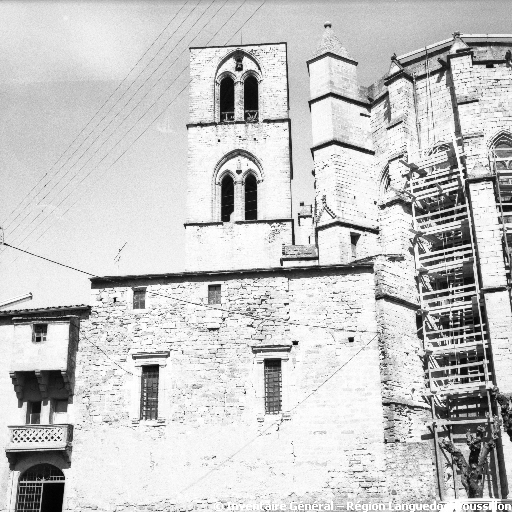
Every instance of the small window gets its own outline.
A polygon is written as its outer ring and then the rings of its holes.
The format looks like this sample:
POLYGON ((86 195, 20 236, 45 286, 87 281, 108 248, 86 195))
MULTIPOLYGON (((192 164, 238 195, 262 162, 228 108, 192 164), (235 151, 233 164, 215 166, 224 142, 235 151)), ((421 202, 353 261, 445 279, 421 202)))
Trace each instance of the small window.
POLYGON ((136 289, 134 290, 133 291, 133 309, 145 309, 146 305, 145 306, 146 296, 146 290, 144 289, 136 289))
POLYGON ((253 174, 249 174, 245 181, 245 220, 257 220, 258 217, 257 212, 257 179, 253 174))
POLYGON ((52 401, 51 422, 53 424, 63 424, 67 422, 67 417, 68 399, 56 399, 52 401))
POLYGON ((353 259, 357 258, 357 245, 360 238, 360 235, 356 234, 352 234, 350 235, 351 245, 351 254, 353 259))
POLYGON ((208 288, 208 304, 221 304, 221 285, 209 285, 208 288))
POLYGON ((265 410, 266 414, 277 414, 281 412, 282 408, 282 382, 281 359, 266 359, 264 362, 265 397, 265 410))
POLYGON ((140 420, 157 420, 158 416, 158 394, 159 372, 159 365, 153 365, 151 366, 143 366, 142 369, 141 394, 141 405, 140 420))
POLYGON ((231 222, 231 217, 234 211, 234 183, 233 179, 230 175, 226 175, 222 180, 221 185, 221 222, 231 222))
POLYGON ((41 405, 42 405, 41 401, 32 401, 27 403, 27 415, 26 424, 40 424, 41 416, 41 405))
POLYGON ((233 122, 235 117, 234 86, 234 80, 230 77, 225 77, 220 84, 220 122, 233 122))
POLYGON ((48 324, 34 324, 33 327, 33 341, 34 343, 38 343, 45 342, 47 339, 47 334, 48 324))
POLYGON ((246 122, 257 122, 258 120, 259 109, 258 90, 258 81, 255 77, 251 75, 245 80, 244 85, 244 116, 246 122))

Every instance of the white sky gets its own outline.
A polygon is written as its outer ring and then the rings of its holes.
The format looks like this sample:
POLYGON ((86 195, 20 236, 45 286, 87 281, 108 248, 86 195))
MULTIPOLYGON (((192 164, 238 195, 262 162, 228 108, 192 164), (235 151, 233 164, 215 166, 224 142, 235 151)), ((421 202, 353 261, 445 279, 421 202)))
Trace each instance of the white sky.
MULTIPOLYGON (((168 108, 164 108, 188 82, 188 72, 178 73, 187 66, 188 46, 204 46, 231 14, 236 13, 210 44, 225 44, 261 2, 252 0, 230 0, 223 8, 224 0, 136 1, 0 1, 0 225, 6 227, 6 242, 98 275, 174 272, 183 269, 184 211, 186 160, 186 124, 188 120, 188 93, 186 89, 168 108), (136 103, 129 103, 80 161, 76 161, 114 114, 107 118, 66 164, 67 160, 96 123, 92 125, 59 161, 71 143, 105 102, 181 7, 181 11, 130 76, 132 80, 183 20, 183 24, 141 78, 145 78, 172 48, 173 52, 133 99, 139 99, 176 58, 174 64, 120 128, 115 128, 136 103), (42 177, 42 183, 28 197, 42 191, 10 215, 42 177), (135 120, 163 93, 148 115, 135 124, 135 120), (113 258, 126 241, 118 270, 113 258), (47 179, 55 173, 61 180, 58 185, 47 179), (119 138, 134 124, 125 141, 119 138), (114 138, 100 146, 112 130, 114 138), (147 131, 130 147, 135 138, 147 127, 147 131), (149 123, 160 112, 164 113, 154 124, 149 123), (206 21, 222 6, 209 25, 206 21), (114 160, 126 149, 126 153, 113 165, 114 160)), ((392 53, 399 55, 449 37, 455 31, 470 33, 511 33, 509 0, 410 1, 331 1, 317 2, 268 0, 241 31, 243 44, 286 41, 288 49, 294 169, 294 212, 301 200, 313 200, 310 120, 308 106, 309 88, 306 61, 319 43, 325 20, 329 21, 353 58, 359 61, 360 84, 368 85, 386 73, 392 53)), ((89 281, 86 276, 8 249, 0 254, 0 301, 28 292, 34 293, 34 300, 18 307, 88 303, 89 281)), ((131 82, 126 81, 110 101, 112 105, 131 82)), ((240 42, 240 32, 229 44, 240 42)), ((130 96, 139 86, 140 80, 129 91, 130 96)))

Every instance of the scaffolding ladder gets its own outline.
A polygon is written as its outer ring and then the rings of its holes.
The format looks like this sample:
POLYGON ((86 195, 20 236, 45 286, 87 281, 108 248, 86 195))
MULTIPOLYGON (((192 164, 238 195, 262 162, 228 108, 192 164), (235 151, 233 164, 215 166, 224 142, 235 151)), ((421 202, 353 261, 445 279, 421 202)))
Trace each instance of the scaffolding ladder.
MULTIPOLYGON (((473 424, 487 424, 493 421, 490 394, 492 379, 487 332, 481 303, 471 214, 466 194, 465 171, 461 161, 463 151, 455 137, 452 142, 421 151, 415 163, 401 162, 408 168, 410 193, 412 208, 412 237, 421 314, 426 386, 425 395, 430 403, 431 413, 430 427, 434 437, 439 490, 440 496, 444 499, 443 455, 438 443, 439 434, 448 435, 451 440, 458 438, 473 424)), ((455 481, 456 469, 452 464, 454 479, 454 495, 458 498, 458 486, 455 481)), ((497 459, 494 452, 495 473, 499 482, 497 459)))
POLYGON ((511 267, 512 247, 512 142, 501 143, 490 152, 490 166, 494 173, 496 178, 496 185, 495 189, 497 210, 502 231, 502 240, 507 278, 507 282, 509 286, 512 284, 511 267))

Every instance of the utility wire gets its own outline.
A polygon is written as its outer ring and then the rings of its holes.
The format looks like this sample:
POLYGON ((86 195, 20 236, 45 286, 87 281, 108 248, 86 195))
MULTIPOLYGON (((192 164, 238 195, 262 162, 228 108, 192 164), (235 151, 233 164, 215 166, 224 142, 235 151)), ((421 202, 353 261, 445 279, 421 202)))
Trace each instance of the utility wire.
MULTIPOLYGON (((224 312, 231 315, 235 314, 256 320, 276 322, 299 327, 305 327, 326 329, 329 331, 345 331, 345 329, 316 324, 312 324, 287 320, 279 317, 271 318, 251 313, 233 310, 199 302, 192 301, 172 295, 161 293, 154 291, 149 291, 151 295, 167 298, 186 304, 224 312)), ((87 275, 91 277, 99 279, 115 284, 120 282, 123 278, 107 277, 103 277, 59 262, 31 252, 4 242, 5 246, 43 260, 87 275)))
MULTIPOLYGON (((19 213, 13 220, 6 224, 7 220, 31 194, 36 187, 37 187, 59 162, 97 116, 99 113, 122 86, 127 80, 130 75, 148 53, 162 35, 176 18, 184 7, 191 1, 187 0, 176 13, 170 21, 146 50, 117 87, 104 102, 79 133, 50 168, 40 179, 32 189, 8 215, 4 221, 5 228, 9 227, 19 216, 22 212, 19 213)), ((83 143, 100 123, 106 117, 103 117, 93 128, 71 156, 73 156, 83 143)), ((145 70, 153 59, 152 59, 135 78, 129 88, 122 94, 124 95, 145 70)), ((160 51, 181 26, 181 23, 177 28, 160 48, 157 53, 157 55, 160 51)), ((107 114, 115 107, 122 97, 122 95, 111 108, 107 114)), ((49 181, 43 186, 43 190, 47 185, 49 181)), ((70 160, 68 159, 64 165, 70 160)), ((55 175, 60 171, 61 167, 55 175)), ((40 193, 39 191, 36 195, 40 193)))
MULTIPOLYGON (((206 478, 211 474, 219 469, 234 458, 238 454, 273 427, 279 426, 284 422, 284 418, 283 418, 271 424, 256 435, 240 448, 227 458, 225 459, 205 474, 177 493, 182 494, 206 478)), ((323 386, 345 367, 377 337, 377 334, 363 346, 334 372, 311 392, 302 400, 289 410, 289 413, 296 409, 319 390, 323 386)))
MULTIPOLYGON (((187 88, 191 81, 191 79, 170 102, 165 105, 164 109, 155 116, 146 127, 122 153, 104 170, 102 174, 108 171, 146 132, 152 125, 183 92, 187 88)), ((160 99, 165 93, 170 86, 174 84, 181 75, 188 67, 188 64, 173 81, 169 86, 153 103, 146 111, 114 146, 110 151, 112 151, 126 136, 160 99)), ((88 174, 84 176, 74 189, 58 204, 56 208, 60 206, 93 171, 97 169, 99 165, 109 154, 106 154, 94 168, 90 170, 88 174)), ((264 4, 266 0, 264 0, 251 15, 233 35, 226 41, 225 45, 243 29, 243 28, 264 4)), ((210 43, 228 22, 233 18, 236 13, 244 4, 247 1, 245 0, 237 9, 209 40, 206 45, 210 43)), ((23 243, 50 215, 49 213, 25 238, 18 243, 23 243)), ((76 201, 69 206, 62 215, 63 217, 82 197, 78 197, 76 201)), ((36 241, 40 239, 48 230, 52 226, 50 225, 44 232, 40 234, 36 241)))
MULTIPOLYGON (((82 158, 112 124, 128 105, 140 90, 158 70, 186 36, 188 32, 185 32, 181 39, 177 42, 175 46, 160 63, 157 67, 142 83, 123 105, 119 111, 101 131, 82 153, 79 157, 59 179, 55 185, 38 201, 37 205, 40 205, 52 192, 65 177, 69 174, 82 158)), ((58 194, 62 193, 73 180, 84 168, 105 144, 110 141, 115 132, 135 110, 147 96, 158 84, 186 50, 185 47, 178 56, 149 89, 146 93, 98 147, 85 163, 57 193, 58 194)), ((189 31, 200 21, 215 0, 212 0, 208 6, 194 23, 189 31)), ((10 230, 9 234, 13 234, 20 225, 30 215, 31 211, 30 209, 20 222, 14 228, 10 230)), ((224 5, 223 4, 201 29, 202 30, 213 18, 224 5)), ((185 19, 182 23, 195 11, 199 4, 199 1, 194 8, 185 19)), ((31 224, 36 221, 39 216, 43 214, 44 208, 31 222, 31 224)), ((79 148, 75 151, 61 167, 57 173, 60 171, 79 148)), ((105 119, 112 110, 112 108, 101 120, 99 124, 105 119)), ((136 82, 133 82, 124 93, 125 95, 132 86, 136 82)), ((145 111, 147 112, 154 105, 152 105, 145 111)), ((114 106, 124 97, 122 96, 114 106)), ((200 34, 199 30, 196 37, 200 34)), ((163 90, 166 91, 170 86, 163 90)), ((123 140, 124 136, 119 141, 123 140)), ((89 135, 84 141, 88 139, 89 135)))
MULTIPOLYGON (((125 138, 137 125, 137 124, 162 97, 187 69, 189 65, 186 65, 169 85, 135 122, 128 130, 104 156, 84 177, 67 196, 66 195, 54 209, 58 209, 59 207, 78 187, 110 154, 125 138)), ((127 151, 149 128, 160 116, 164 112, 159 112, 155 118, 150 122, 146 128, 104 172, 110 169, 127 151)), ((246 2, 248 0, 244 0, 242 3, 208 42, 207 45, 234 16, 238 11, 246 2)), ((17 242, 20 244, 24 242, 51 214, 51 212, 35 226, 35 227, 24 239, 17 242)), ((165 111, 186 88, 190 82, 190 80, 181 91, 175 96, 171 102, 166 105, 163 111, 165 111)), ((224 3, 210 19, 201 29, 202 30, 229 0, 226 0, 224 3)), ((185 51, 186 47, 167 69, 164 73, 165 74, 185 51)), ((75 178, 78 174, 98 151, 99 147, 93 155, 81 168, 75 175, 75 178)), ((252 17, 261 6, 261 4, 244 24, 245 25, 252 17)), ((121 121, 120 126, 134 110, 133 108, 128 115, 121 121)), ((200 31, 188 44, 192 43, 201 33, 200 31)), ((43 212, 42 210, 30 224, 33 224, 35 221, 43 212)), ((109 140, 107 138, 100 147, 109 140)), ((69 208, 62 214, 65 215, 70 208, 69 208)), ((72 206, 81 199, 79 198, 72 206)), ((43 232, 38 239, 44 234, 43 232)), ((164 76, 162 75, 160 79, 164 76)))

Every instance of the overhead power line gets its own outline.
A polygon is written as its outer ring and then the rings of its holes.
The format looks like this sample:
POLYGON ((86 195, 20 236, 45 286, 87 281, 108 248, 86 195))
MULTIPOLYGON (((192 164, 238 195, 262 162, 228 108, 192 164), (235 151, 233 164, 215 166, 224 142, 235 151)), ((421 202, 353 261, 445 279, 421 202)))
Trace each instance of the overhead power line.
MULTIPOLYGON (((171 295, 151 290, 149 292, 151 295, 170 299, 185 304, 192 305, 208 309, 224 312, 228 314, 235 314, 256 320, 268 322, 275 322, 300 327, 318 328, 325 329, 329 331, 345 331, 345 329, 318 324, 314 324, 288 320, 283 318, 275 317, 271 318, 246 311, 240 311, 231 309, 189 300, 175 295, 171 295)), ((119 284, 122 278, 99 276, 90 272, 71 266, 62 263, 4 242, 5 246, 26 254, 74 271, 114 284, 119 284)))
MULTIPOLYGON (((188 63, 169 85, 148 108, 135 122, 114 146, 80 181, 75 188, 60 201, 56 208, 59 208, 60 206, 93 171, 97 169, 100 165, 129 133, 136 127, 138 123, 162 97, 167 91, 178 79, 188 67, 188 63)), ((170 102, 166 104, 163 110, 159 111, 146 127, 112 163, 104 172, 110 169, 149 128, 162 114, 183 92, 189 86, 190 80, 170 102)), ((226 40, 225 44, 235 37, 261 8, 265 2, 264 0, 244 22, 238 30, 226 40)), ((247 0, 244 0, 209 40, 206 44, 207 46, 237 13, 247 0)), ((50 212, 45 218, 41 220, 19 244, 23 243, 50 215, 50 212)), ((81 199, 80 197, 68 207, 62 215, 63 216, 81 199)), ((49 226, 45 231, 40 234, 36 241, 42 237, 51 226, 49 226)), ((189 43, 195 40, 201 34, 197 34, 189 43)), ((217 12, 225 5, 226 1, 217 11, 217 12)), ((208 24, 206 23, 201 30, 208 24)), ((210 20, 215 16, 215 13, 210 20)))
MULTIPOLYGON (((165 61, 175 50, 181 42, 205 14, 215 0, 212 0, 208 6, 194 23, 159 64, 120 108, 119 112, 115 114, 108 124, 101 129, 92 142, 91 141, 78 158, 41 199, 38 200, 37 205, 40 205, 66 177, 80 161, 82 158, 112 124, 141 89, 161 67, 165 61)), ((114 129, 94 152, 85 163, 57 193, 57 195, 63 192, 72 181, 110 139, 115 132, 134 111, 147 96, 158 84, 186 49, 185 47, 177 58, 166 69, 138 102, 114 129)), ((137 77, 130 85, 122 95, 100 120, 89 134, 61 166, 54 175, 55 178, 76 153, 93 132, 106 118, 120 102, 128 92, 137 79, 137 77)), ((31 214, 30 208, 25 215, 17 225, 8 232, 12 234, 21 226, 24 220, 31 214)), ((199 5, 199 1, 194 8, 180 24, 176 30, 172 35, 177 31, 196 9, 199 5)), ((31 222, 31 224, 44 213, 44 208, 31 222)), ((203 29, 215 16, 216 12, 202 28, 203 29)), ((138 76, 148 68, 148 63, 138 76)), ((43 190, 49 183, 48 181, 43 188, 43 190)), ((24 208, 26 209, 31 205, 28 205, 24 208)), ((13 223, 10 223, 6 228, 13 223)))
MULTIPOLYGON (((9 218, 33 192, 64 156, 67 152, 80 137, 105 106, 127 80, 130 75, 152 48, 158 40, 176 18, 182 10, 191 0, 187 0, 180 8, 143 54, 116 88, 104 102, 101 106, 86 124, 74 139, 50 168, 39 180, 29 192, 8 215, 4 221, 4 225, 6 228, 18 218, 20 214, 18 214, 12 221, 7 222, 9 218)), ((178 27, 160 48, 158 52, 162 49, 179 27, 178 27)), ((132 83, 132 85, 147 67, 149 62, 144 69, 139 73, 132 83)), ((96 128, 97 124, 91 131, 90 134, 96 128)), ((45 188, 48 182, 42 187, 45 188)))
MULTIPOLYGON (((103 174, 109 170, 142 136, 162 114, 184 91, 189 86, 190 80, 165 106, 149 123, 146 127, 129 145, 103 172, 103 174)), ((137 120, 125 134, 114 146, 111 151, 130 133, 137 124, 162 97, 170 86, 172 86, 188 67, 187 64, 172 82, 137 120)), ((261 8, 266 1, 264 0, 245 21, 237 31, 226 40, 225 45, 236 36, 261 8)), ((241 7, 245 4, 245 0, 233 13, 206 43, 207 46, 218 34, 224 27, 235 15, 241 7)), ((92 168, 80 181, 75 188, 76 189, 92 172, 96 170, 101 163, 110 153, 109 151, 96 165, 96 167, 92 168)), ((51 215, 49 214, 19 243, 21 244, 51 215)), ((62 215, 63 217, 82 197, 78 197, 76 201, 69 206, 62 215)), ((73 189, 57 206, 57 209, 74 191, 73 189)), ((48 230, 52 226, 48 226, 46 230, 40 234, 36 241, 40 239, 48 230)), ((195 36, 194 40, 199 36, 195 36)))

